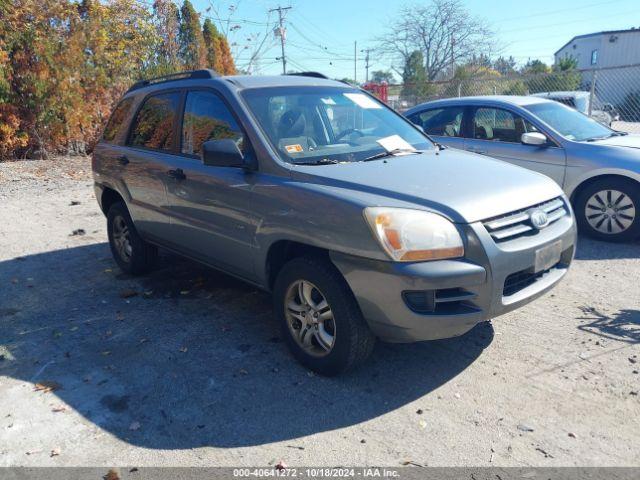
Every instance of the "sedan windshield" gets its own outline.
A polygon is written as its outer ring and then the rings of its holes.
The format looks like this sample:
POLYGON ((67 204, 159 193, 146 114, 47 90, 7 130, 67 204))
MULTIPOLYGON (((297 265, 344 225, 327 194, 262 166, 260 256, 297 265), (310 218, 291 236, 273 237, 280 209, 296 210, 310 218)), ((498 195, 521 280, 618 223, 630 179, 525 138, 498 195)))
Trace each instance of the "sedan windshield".
POLYGON ((615 132, 585 115, 571 108, 556 102, 545 102, 523 106, 563 136, 569 140, 580 141, 585 141, 611 137, 615 132))
POLYGON ((385 152, 402 154, 414 150, 425 150, 435 148, 428 138, 407 121, 380 102, 358 90, 345 88, 291 87, 250 89, 243 92, 244 99, 263 131, 282 160, 293 163, 311 164, 362 161, 385 152))

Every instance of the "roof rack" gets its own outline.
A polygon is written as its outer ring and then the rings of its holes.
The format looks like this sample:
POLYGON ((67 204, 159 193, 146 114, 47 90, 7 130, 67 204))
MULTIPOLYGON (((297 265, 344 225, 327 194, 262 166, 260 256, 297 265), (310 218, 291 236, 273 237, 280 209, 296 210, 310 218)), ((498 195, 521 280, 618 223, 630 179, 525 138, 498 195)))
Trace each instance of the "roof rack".
POLYGON ((127 93, 150 85, 160 83, 178 80, 193 79, 211 79, 219 76, 216 72, 210 69, 203 69, 199 70, 180 72, 138 81, 130 87, 127 93))
POLYGON ((312 71, 309 71, 305 72, 300 72, 288 73, 285 75, 294 76, 301 76, 308 77, 325 79, 329 79, 330 78, 321 73, 312 71))

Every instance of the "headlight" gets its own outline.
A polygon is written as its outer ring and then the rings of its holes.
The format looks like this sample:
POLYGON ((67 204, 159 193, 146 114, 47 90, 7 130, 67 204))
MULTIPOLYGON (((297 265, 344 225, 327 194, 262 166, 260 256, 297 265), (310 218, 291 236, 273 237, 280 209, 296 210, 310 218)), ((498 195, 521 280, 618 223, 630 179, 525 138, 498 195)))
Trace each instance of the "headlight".
POLYGON ((464 256, 464 249, 461 237, 453 223, 438 214, 424 211, 399 208, 369 207, 364 209, 364 214, 380 244, 393 260, 406 262, 455 258, 464 256))

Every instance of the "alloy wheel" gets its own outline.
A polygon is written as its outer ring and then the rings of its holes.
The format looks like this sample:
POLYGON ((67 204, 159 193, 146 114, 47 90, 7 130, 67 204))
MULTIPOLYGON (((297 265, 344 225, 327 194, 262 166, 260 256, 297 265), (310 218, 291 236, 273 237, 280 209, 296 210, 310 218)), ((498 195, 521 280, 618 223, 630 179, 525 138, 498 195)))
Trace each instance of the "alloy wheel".
POLYGON ((592 195, 586 203, 585 208, 585 217, 590 226, 598 232, 605 234, 619 234, 627 230, 634 222, 636 214, 636 207, 633 201, 626 193, 616 190, 602 190, 592 195))
POLYGON ((124 218, 120 214, 113 219, 113 229, 112 233, 114 246, 121 259, 127 263, 131 261, 132 249, 129 228, 124 218))
POLYGON ((335 323, 332 310, 323 293, 313 284, 305 280, 297 280, 290 285, 285 296, 285 314, 287 321, 287 325, 293 337, 300 347, 307 353, 318 357, 328 355, 331 351, 335 343, 336 333, 335 323))

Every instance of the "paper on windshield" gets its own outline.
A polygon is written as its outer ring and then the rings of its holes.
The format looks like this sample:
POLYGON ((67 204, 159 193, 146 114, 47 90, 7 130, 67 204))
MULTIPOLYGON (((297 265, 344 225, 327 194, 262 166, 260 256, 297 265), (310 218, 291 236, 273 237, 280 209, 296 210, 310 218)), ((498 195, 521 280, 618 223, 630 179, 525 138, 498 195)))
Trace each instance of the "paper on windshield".
POLYGON ((416 151, 416 149, 408 142, 398 135, 392 135, 378 140, 377 139, 377 143, 381 145, 386 151, 390 152, 396 150, 401 150, 416 151))
POLYGON ((366 95, 361 93, 346 93, 343 95, 352 101, 362 108, 367 109, 381 109, 382 106, 366 95))

